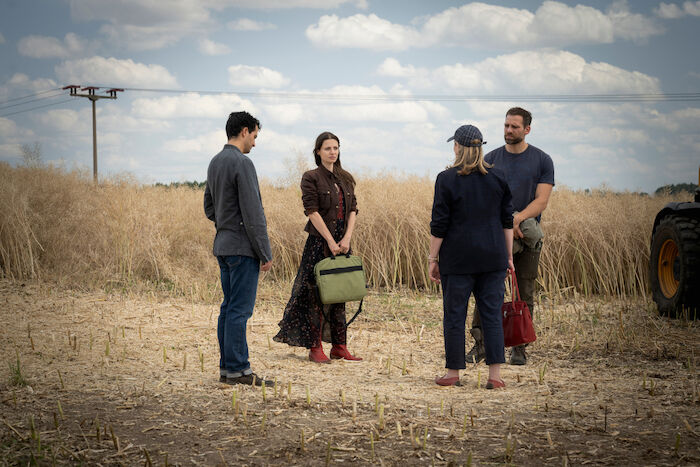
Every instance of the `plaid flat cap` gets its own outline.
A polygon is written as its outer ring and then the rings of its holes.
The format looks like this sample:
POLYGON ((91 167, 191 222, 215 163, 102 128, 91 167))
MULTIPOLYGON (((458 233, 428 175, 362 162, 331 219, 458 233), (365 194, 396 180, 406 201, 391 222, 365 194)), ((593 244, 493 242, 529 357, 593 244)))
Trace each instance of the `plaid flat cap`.
POLYGON ((480 146, 487 143, 483 139, 482 134, 478 128, 472 125, 462 125, 455 131, 454 136, 450 137, 447 142, 454 140, 463 146, 474 147, 480 146), (477 144, 472 143, 473 140, 478 140, 481 141, 477 144))

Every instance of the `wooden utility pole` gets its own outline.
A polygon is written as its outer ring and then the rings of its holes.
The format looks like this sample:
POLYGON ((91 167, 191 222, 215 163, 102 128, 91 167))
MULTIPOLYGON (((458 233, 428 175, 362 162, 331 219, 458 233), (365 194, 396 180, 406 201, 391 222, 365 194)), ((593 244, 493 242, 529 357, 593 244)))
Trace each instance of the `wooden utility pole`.
POLYGON ((122 89, 114 88, 106 90, 107 95, 99 95, 95 92, 101 88, 92 86, 82 87, 78 85, 69 85, 62 88, 64 90, 69 88, 71 96, 88 98, 91 102, 92 106, 92 121, 93 143, 93 176, 95 184, 98 180, 97 149, 96 113, 96 101, 100 99, 116 99, 117 97, 116 93, 125 91, 122 89), (87 94, 78 94, 78 88, 82 91, 87 91, 87 94))

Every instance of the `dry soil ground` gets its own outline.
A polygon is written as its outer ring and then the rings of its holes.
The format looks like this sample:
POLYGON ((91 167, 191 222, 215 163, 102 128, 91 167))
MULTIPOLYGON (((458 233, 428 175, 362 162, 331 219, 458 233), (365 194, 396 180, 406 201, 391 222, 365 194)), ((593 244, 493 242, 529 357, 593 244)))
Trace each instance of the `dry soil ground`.
POLYGON ((535 319, 539 336, 526 366, 504 366, 505 390, 483 390, 487 368, 482 364, 466 369, 462 387, 440 388, 432 382, 444 370, 440 297, 410 292, 374 293, 365 300, 365 311, 349 330, 351 350, 366 359, 361 363, 336 362, 323 366, 306 361, 306 351, 272 342, 290 285, 263 283, 248 333, 253 369, 276 381, 276 388, 233 387, 218 383, 217 306, 178 299, 75 291, 0 280, 0 417, 0 464, 175 465, 465 464, 478 465, 699 465, 700 459, 700 402, 695 360, 700 350, 698 325, 689 321, 658 318, 649 302, 570 299, 543 300, 535 319))

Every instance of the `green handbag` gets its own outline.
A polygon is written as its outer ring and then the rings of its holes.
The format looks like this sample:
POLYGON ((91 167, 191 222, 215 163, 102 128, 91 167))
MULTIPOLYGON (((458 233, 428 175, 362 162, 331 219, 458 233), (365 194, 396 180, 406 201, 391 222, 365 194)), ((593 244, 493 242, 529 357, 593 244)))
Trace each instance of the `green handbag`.
POLYGON ((331 304, 362 300, 367 293, 366 280, 360 256, 346 255, 331 256, 320 261, 314 266, 314 273, 321 301, 324 304, 331 304))

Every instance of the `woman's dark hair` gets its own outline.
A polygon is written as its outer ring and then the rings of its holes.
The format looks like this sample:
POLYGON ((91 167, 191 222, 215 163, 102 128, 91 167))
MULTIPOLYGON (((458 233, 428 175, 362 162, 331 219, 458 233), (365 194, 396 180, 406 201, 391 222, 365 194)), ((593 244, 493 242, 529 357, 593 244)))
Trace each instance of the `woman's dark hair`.
MULTIPOLYGON (((316 165, 321 167, 322 163, 321 157, 318 153, 325 140, 335 140, 340 147, 339 137, 330 132, 327 131, 322 133, 317 137, 313 153, 316 165)), ((351 174, 343 169, 340 160, 340 151, 338 157, 334 164, 334 172, 337 177, 350 186, 354 188, 356 184, 355 180, 351 174)))
POLYGON ((261 129, 260 121, 244 110, 239 112, 234 112, 230 114, 226 124, 226 128, 227 138, 229 139, 237 137, 245 126, 251 133, 255 131, 256 126, 261 129))

